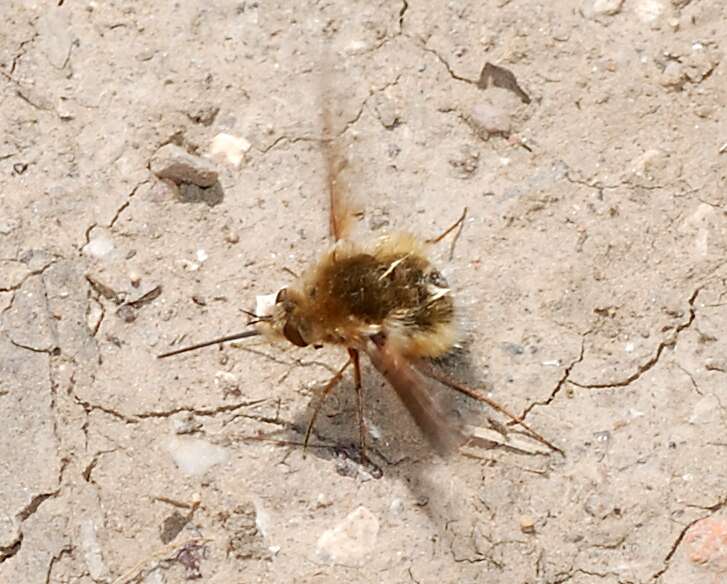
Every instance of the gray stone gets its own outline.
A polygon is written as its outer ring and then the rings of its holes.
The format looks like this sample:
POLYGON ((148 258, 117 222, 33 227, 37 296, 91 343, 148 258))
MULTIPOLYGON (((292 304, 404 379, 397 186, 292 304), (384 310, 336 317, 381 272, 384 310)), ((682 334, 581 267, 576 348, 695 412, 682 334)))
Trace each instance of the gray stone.
POLYGON ((153 155, 150 165, 151 171, 159 178, 171 180, 176 183, 188 183, 204 188, 213 186, 218 181, 218 172, 214 164, 206 159, 192 154, 174 144, 166 144, 153 155))

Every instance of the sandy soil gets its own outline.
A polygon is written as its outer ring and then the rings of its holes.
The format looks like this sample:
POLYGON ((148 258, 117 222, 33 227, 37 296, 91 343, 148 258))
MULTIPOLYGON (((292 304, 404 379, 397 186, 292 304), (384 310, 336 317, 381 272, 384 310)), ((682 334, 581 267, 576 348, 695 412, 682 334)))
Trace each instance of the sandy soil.
MULTIPOLYGON (((0 312, 0 442, 0 581, 4 583, 77 583, 278 582, 727 583, 727 289, 727 140, 725 51, 727 6, 722 0, 471 1, 325 2, 301 6, 292 2, 41 2, 5 0, 0 9, 0 312), (240 331, 257 295, 278 290, 328 245, 318 98, 323 68, 330 69, 335 131, 350 160, 346 180, 365 212, 357 229, 364 236, 403 228, 430 238, 468 207, 469 216, 450 262, 446 246, 435 251, 461 303, 471 378, 564 450, 566 456, 500 447, 442 460, 431 453, 394 394, 368 364, 364 371, 373 468, 356 463, 357 432, 350 380, 326 403, 307 458, 299 447, 249 439, 260 433, 299 443, 318 390, 345 358, 339 351, 272 347, 260 342, 209 349, 163 362, 154 357, 172 345, 240 331), (153 154, 170 141, 203 156, 220 132, 246 139, 251 144, 240 165, 218 161, 219 183, 214 190, 180 192, 148 171, 153 154), (477 80, 486 61, 511 70, 527 97, 477 80)), ((486 427, 504 419, 460 400, 486 427)))

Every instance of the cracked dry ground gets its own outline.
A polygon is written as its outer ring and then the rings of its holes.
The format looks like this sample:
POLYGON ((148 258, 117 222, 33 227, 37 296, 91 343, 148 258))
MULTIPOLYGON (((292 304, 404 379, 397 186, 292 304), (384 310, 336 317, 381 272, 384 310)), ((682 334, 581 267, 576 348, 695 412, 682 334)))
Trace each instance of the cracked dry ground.
MULTIPOLYGON (((373 582, 642 583, 725 582, 727 506, 727 336, 725 187, 727 182, 724 33, 727 11, 722 0, 606 2, 616 9, 594 14, 594 3, 519 0, 491 2, 330 2, 295 8, 287 2, 67 2, 56 5, 6 0, 0 9, 0 194, 0 413, 0 583, 115 582, 176 583, 198 575, 206 582, 373 582), (343 359, 338 353, 269 347, 259 343, 203 351, 163 363, 153 357, 174 342, 198 340, 241 330, 255 295, 274 291, 325 247, 327 229, 319 135, 318 68, 327 45, 336 133, 350 156, 345 178, 365 211, 359 229, 375 234, 406 228, 429 238, 469 207, 469 217, 450 262, 437 250, 465 314, 470 377, 565 451, 565 457, 497 448, 440 461, 430 453, 392 392, 368 366, 364 371, 373 456, 383 472, 379 479, 347 457, 357 434, 350 381, 326 402, 313 439, 339 448, 312 448, 306 459, 297 446, 250 439, 261 433, 299 443, 316 391, 343 359), (220 164, 221 201, 182 202, 146 169, 152 153, 169 140, 202 154, 220 131, 244 137, 252 144, 241 167, 220 164), (315 551, 318 538, 360 506, 379 527, 361 558, 332 564, 315 551), (475 84, 485 61, 509 68, 532 100, 527 105, 505 89, 475 84), (506 117, 506 128, 485 137, 471 115, 482 103, 506 117), (184 448, 216 463, 207 469, 183 465, 172 455, 184 448), (159 297, 133 304, 160 285, 159 297)), ((495 414, 458 401, 483 426, 495 414)))

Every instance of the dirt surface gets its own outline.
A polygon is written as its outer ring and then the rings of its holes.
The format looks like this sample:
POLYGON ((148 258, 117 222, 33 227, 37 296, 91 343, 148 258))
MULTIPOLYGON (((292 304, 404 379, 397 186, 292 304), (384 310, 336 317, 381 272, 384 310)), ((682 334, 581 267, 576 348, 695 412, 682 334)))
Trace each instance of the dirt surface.
MULTIPOLYGON (((727 288, 727 121, 725 117, 727 6, 722 0, 631 0, 452 2, 256 2, 5 2, 0 9, 0 312, 0 442, 0 583, 75 583, 282 582, 727 583, 727 288), (470 373, 497 399, 562 448, 566 456, 499 447, 442 460, 432 454, 394 394, 368 364, 364 370, 373 467, 356 462, 357 427, 350 380, 325 403, 309 452, 254 436, 299 443, 320 388, 345 359, 341 351, 276 347, 253 341, 160 361, 154 355, 177 345, 243 330, 257 295, 276 291, 328 246, 319 95, 325 85, 334 107, 334 132, 349 158, 345 180, 364 211, 357 231, 364 237, 402 229, 430 238, 470 209, 450 262, 447 243, 433 251, 459 298, 470 373), (149 169, 153 154, 170 142, 203 157, 221 132, 243 139, 241 164, 215 158, 219 183, 206 189, 159 180, 149 169), (477 84, 486 61, 513 72, 520 90, 497 81, 477 84)), ((475 411, 483 428, 506 420, 459 399, 454 406, 475 411)))

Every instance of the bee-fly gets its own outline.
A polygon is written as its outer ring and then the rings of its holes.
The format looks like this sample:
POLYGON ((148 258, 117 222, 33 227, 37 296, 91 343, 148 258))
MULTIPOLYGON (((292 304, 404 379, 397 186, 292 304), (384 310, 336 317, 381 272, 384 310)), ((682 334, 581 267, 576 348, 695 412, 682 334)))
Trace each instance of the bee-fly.
POLYGON ((427 247, 463 225, 466 209, 458 221, 438 238, 424 242, 407 233, 392 233, 368 245, 361 245, 348 238, 354 214, 338 177, 343 166, 330 132, 329 113, 323 107, 324 146, 329 200, 329 225, 332 245, 296 282, 278 292, 272 305, 261 314, 255 312, 251 330, 160 354, 163 358, 223 342, 261 335, 273 340, 285 340, 299 347, 334 345, 347 349, 348 359, 323 389, 321 399, 310 420, 304 441, 306 445, 321 403, 340 381, 348 367, 353 369, 362 456, 365 451, 364 401, 360 357, 363 352, 394 389, 427 439, 440 454, 450 453, 465 442, 466 437, 461 427, 441 410, 427 388, 427 377, 490 405, 528 430, 532 436, 555 450, 559 450, 498 404, 470 387, 452 380, 430 364, 429 360, 442 356, 453 350, 458 339, 453 296, 446 280, 427 257, 427 247))

